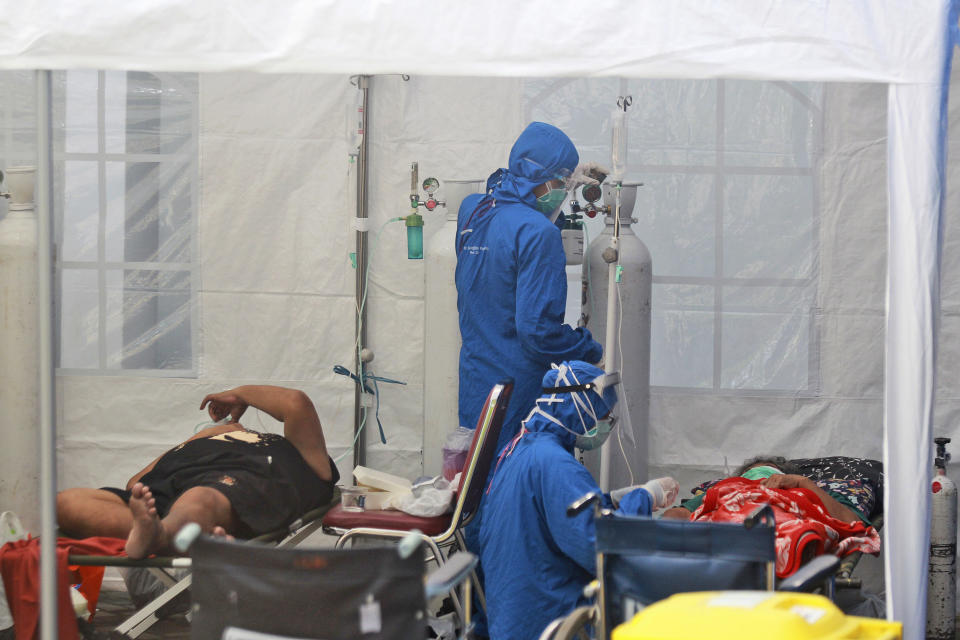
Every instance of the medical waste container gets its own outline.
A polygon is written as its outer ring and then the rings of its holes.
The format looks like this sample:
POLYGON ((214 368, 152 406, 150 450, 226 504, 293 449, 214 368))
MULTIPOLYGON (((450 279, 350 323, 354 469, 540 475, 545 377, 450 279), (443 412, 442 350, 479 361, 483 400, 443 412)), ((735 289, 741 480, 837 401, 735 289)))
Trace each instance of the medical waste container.
POLYGON ((773 637, 782 640, 836 640, 871 639, 896 640, 902 637, 902 623, 844 615, 832 602, 823 596, 801 593, 749 591, 720 591, 677 594, 647 607, 629 621, 615 628, 611 640, 700 640, 707 638, 714 640, 768 640, 773 637))

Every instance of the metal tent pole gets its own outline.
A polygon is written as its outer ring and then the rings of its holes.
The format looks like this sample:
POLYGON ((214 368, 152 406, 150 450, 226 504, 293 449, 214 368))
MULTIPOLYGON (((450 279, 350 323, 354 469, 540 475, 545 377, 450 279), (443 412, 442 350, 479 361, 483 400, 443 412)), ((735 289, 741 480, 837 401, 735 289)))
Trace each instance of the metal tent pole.
MULTIPOLYGON (((366 346, 366 309, 364 299, 366 295, 366 280, 368 252, 367 232, 364 227, 358 227, 356 234, 356 302, 358 310, 356 330, 355 370, 359 376, 364 365, 360 358, 360 349, 366 346)), ((357 85, 362 94, 362 108, 361 121, 362 137, 357 159, 357 190, 356 215, 358 219, 368 219, 368 174, 367 170, 368 144, 368 128, 369 124, 368 107, 370 76, 362 75, 357 78, 357 85)), ((354 433, 355 440, 353 462, 354 466, 366 465, 366 441, 364 436, 359 434, 367 410, 363 403, 363 377, 355 388, 354 433)))
POLYGON ((37 115, 37 133, 38 175, 36 197, 38 240, 37 249, 38 271, 38 326, 40 449, 41 499, 40 574, 41 595, 40 636, 42 640, 56 640, 57 634, 56 505, 56 448, 55 397, 53 353, 52 282, 53 271, 52 230, 52 182, 53 178, 51 138, 52 115, 51 94, 51 70, 38 70, 35 75, 37 115))

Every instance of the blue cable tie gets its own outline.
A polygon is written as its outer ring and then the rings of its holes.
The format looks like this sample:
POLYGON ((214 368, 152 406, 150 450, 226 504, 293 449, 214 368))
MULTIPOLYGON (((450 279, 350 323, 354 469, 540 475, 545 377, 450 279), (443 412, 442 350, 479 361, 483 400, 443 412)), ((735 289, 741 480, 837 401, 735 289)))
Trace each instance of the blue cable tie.
POLYGON ((365 392, 375 396, 375 416, 378 426, 380 438, 383 444, 387 443, 384 430, 379 415, 380 402, 379 393, 377 382, 405 385, 408 383, 402 381, 368 374, 363 374, 362 378, 345 367, 341 365, 336 365, 332 368, 335 373, 349 377, 362 387, 365 392), (373 381, 373 389, 367 384, 367 380, 373 381))

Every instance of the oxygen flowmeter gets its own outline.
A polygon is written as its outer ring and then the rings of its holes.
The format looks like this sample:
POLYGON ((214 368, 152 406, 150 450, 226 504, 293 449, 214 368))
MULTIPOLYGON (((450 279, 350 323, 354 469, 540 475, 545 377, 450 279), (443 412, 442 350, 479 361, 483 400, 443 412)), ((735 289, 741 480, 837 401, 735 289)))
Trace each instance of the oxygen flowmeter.
POLYGON ((404 217, 405 224, 407 231, 408 259, 423 259, 423 229, 424 219, 419 213, 419 207, 423 207, 432 212, 438 206, 445 206, 445 202, 435 199, 433 195, 439 187, 439 181, 433 177, 426 178, 420 186, 427 195, 426 201, 420 198, 418 188, 418 163, 414 161, 411 165, 411 180, 410 201, 411 213, 404 217))

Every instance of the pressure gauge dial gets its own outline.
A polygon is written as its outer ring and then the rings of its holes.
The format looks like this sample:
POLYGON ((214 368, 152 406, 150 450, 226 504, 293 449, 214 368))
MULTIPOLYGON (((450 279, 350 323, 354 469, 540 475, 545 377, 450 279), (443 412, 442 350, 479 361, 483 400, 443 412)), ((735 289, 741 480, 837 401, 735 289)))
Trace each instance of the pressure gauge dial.
POLYGON ((582 196, 585 201, 589 203, 593 203, 601 199, 602 195, 602 191, 599 185, 588 184, 582 187, 582 196))
POLYGON ((422 188, 428 195, 432 195, 439 187, 439 181, 435 178, 429 177, 424 180, 422 184, 422 188))

